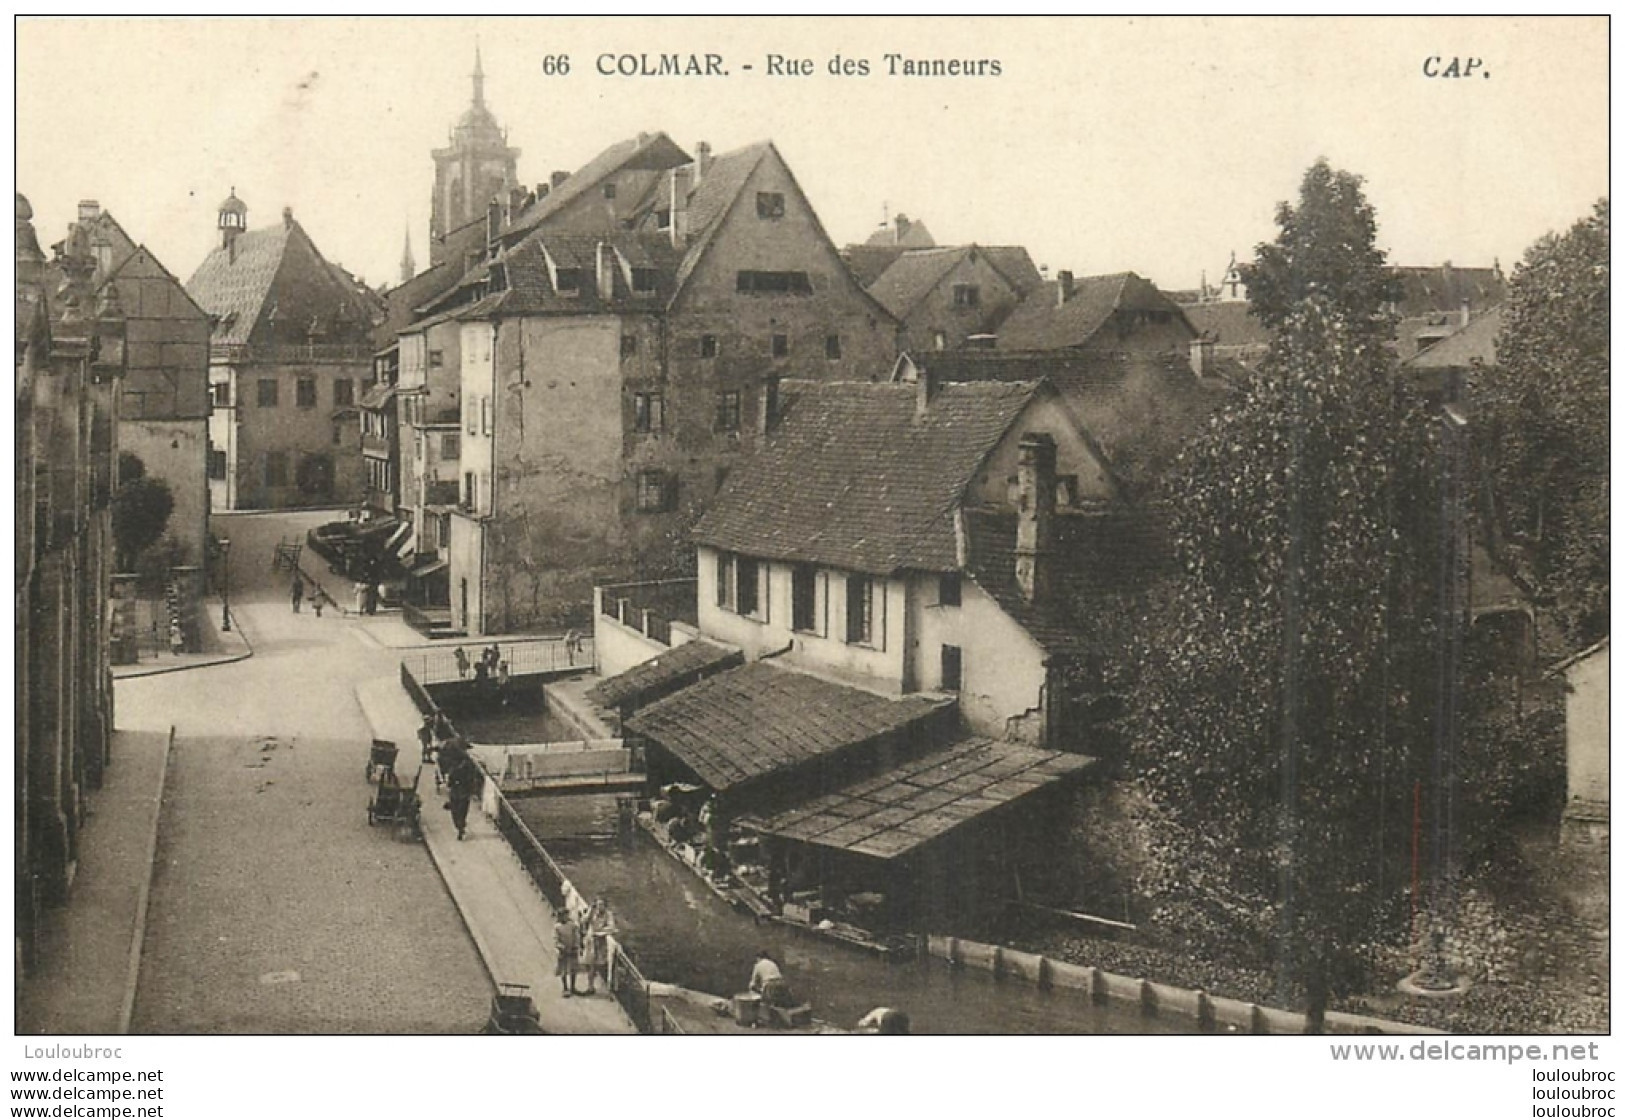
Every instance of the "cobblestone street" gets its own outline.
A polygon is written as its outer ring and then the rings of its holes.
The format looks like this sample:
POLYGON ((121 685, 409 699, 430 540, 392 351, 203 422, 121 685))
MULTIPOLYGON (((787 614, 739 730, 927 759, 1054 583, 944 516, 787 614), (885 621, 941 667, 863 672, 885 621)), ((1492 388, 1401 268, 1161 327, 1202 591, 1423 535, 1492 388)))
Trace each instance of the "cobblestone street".
POLYGON ((232 616, 253 645, 254 656, 239 663, 119 682, 117 700, 121 729, 177 729, 160 826, 150 911, 132 1024, 135 1033, 470 1032, 482 1027, 490 989, 483 967, 424 846, 366 824, 368 730, 353 694, 356 681, 388 673, 398 657, 371 640, 358 620, 290 611, 287 573, 270 570, 276 541, 302 539, 306 528, 332 516, 303 514, 218 517, 215 531, 232 539, 232 616))

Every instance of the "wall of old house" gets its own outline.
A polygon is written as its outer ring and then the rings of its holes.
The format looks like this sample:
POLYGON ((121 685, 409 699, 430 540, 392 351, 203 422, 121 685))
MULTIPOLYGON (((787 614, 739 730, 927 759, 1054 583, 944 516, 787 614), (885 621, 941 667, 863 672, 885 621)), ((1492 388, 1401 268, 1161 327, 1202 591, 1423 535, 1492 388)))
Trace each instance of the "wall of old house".
POLYGON ((960 348, 971 335, 992 333, 1020 300, 1020 295, 1007 279, 979 252, 964 256, 945 277, 912 308, 905 312, 902 335, 902 348, 906 350, 936 350, 939 332, 946 349, 960 348), (978 301, 973 307, 956 303, 955 288, 964 285, 975 287, 978 301))
POLYGON ((200 566, 205 562, 210 496, 205 472, 209 436, 207 420, 122 420, 119 424, 119 450, 131 452, 140 458, 149 476, 163 479, 169 487, 174 503, 164 536, 178 545, 177 564, 200 566))
POLYGON ((748 660, 789 650, 785 661, 859 683, 868 688, 901 693, 910 687, 906 677, 909 645, 906 580, 873 577, 872 641, 852 644, 845 640, 848 571, 819 567, 815 573, 815 628, 806 632, 792 629, 793 564, 740 558, 739 563, 756 563, 761 567, 759 608, 749 616, 717 602, 719 550, 703 546, 698 549, 699 629, 704 636, 744 648, 748 660))
POLYGON ((1041 709, 1046 676, 1044 651, 1000 605, 969 578, 962 579, 959 606, 940 604, 938 576, 921 573, 910 578, 908 609, 914 620, 908 653, 910 678, 919 690, 941 690, 942 646, 957 646, 961 651, 961 684, 957 697, 966 724, 976 733, 995 738, 1033 738, 1041 734, 1041 709))
POLYGON ((449 518, 450 537, 445 546, 445 554, 448 561, 450 606, 453 627, 464 631, 471 636, 478 636, 488 632, 486 625, 484 568, 486 523, 481 519, 460 509, 449 518))
POLYGON ((246 362, 237 366, 236 508, 244 509, 290 508, 354 505, 363 501, 366 476, 361 452, 359 412, 336 402, 334 382, 347 378, 358 401, 373 368, 368 360, 341 363, 281 364, 246 362), (330 489, 300 489, 300 465, 316 459, 326 460, 332 481, 330 489), (267 481, 268 455, 281 452, 286 462, 285 483, 276 486, 267 481), (316 404, 304 408, 297 404, 298 381, 304 377, 316 381, 316 404), (262 379, 277 382, 277 405, 259 405, 259 383, 262 379))
POLYGON ((1569 691, 1566 698, 1568 799, 1605 803, 1609 802, 1609 649, 1605 645, 1597 652, 1574 663, 1566 672, 1569 691))
POLYGON ((1181 315, 1170 305, 1169 311, 1156 313, 1125 310, 1115 312, 1112 320, 1101 327, 1082 349, 1146 355, 1156 355, 1172 352, 1186 355, 1194 332, 1181 315))
POLYGON ((1015 508, 1010 494, 1015 481, 1021 438, 1029 432, 1047 433, 1056 440, 1057 476, 1074 476, 1077 480, 1077 495, 1080 500, 1106 500, 1116 496, 1116 487, 1104 462, 1077 430, 1076 415, 1058 396, 1040 395, 1033 401, 983 462, 967 492, 966 505, 1015 508))

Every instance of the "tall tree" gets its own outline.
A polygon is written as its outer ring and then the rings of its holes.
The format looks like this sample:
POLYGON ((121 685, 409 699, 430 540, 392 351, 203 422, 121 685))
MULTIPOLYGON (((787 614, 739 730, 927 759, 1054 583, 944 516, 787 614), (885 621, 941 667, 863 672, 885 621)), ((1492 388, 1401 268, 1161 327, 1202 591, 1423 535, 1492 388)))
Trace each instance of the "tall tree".
POLYGON ((1282 998, 1304 996, 1316 1022, 1332 990, 1355 975, 1359 948, 1370 940, 1403 883, 1411 791, 1432 705, 1438 507, 1429 464, 1436 430, 1394 377, 1384 305, 1395 298, 1360 179, 1320 161, 1305 174, 1298 203, 1278 208, 1279 235, 1243 273, 1256 313, 1275 330, 1271 352, 1233 400, 1187 449, 1170 493, 1183 576, 1156 630, 1144 697, 1150 733, 1142 737, 1142 769, 1162 804, 1173 812, 1202 881, 1186 884, 1195 901, 1276 969, 1282 998))
POLYGON ((158 541, 164 532, 173 509, 173 495, 164 480, 147 476, 143 461, 133 453, 121 452, 119 463, 120 484, 112 499, 112 525, 120 570, 132 571, 141 553, 158 541))
POLYGON ((1529 249, 1510 282, 1496 364, 1480 371, 1475 401, 1481 412, 1498 525, 1521 574, 1532 583, 1559 630, 1560 645, 1571 651, 1589 644, 1609 632, 1609 471, 1610 207, 1605 198, 1596 203, 1592 213, 1561 235, 1545 235, 1529 249))

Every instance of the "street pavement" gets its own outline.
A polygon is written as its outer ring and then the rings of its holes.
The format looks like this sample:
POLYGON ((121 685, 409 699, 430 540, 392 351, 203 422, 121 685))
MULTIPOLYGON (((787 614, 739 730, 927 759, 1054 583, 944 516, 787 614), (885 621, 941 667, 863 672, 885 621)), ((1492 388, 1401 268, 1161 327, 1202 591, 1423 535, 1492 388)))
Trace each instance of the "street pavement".
POLYGON ((305 531, 333 514, 216 515, 214 530, 231 538, 232 615, 253 646, 253 656, 241 662, 117 682, 116 705, 121 730, 176 731, 158 834, 157 855, 131 1029, 134 1033, 441 1033, 477 1031, 485 1022, 491 981, 425 846, 366 823, 369 729, 355 698, 356 683, 392 674, 400 656, 367 635, 364 620, 291 611, 288 573, 271 571, 275 543, 303 539, 305 531))

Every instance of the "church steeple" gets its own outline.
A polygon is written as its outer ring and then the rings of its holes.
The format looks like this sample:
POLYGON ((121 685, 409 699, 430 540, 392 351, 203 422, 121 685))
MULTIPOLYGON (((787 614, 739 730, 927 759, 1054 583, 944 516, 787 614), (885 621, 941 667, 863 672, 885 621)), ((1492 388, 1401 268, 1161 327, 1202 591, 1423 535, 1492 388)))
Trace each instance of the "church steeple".
POLYGON ((441 263, 446 235, 467 223, 484 217, 489 201, 502 198, 518 183, 517 168, 518 149, 508 146, 506 135, 485 101, 485 76, 481 48, 476 41, 475 62, 472 78, 472 103, 461 113, 450 133, 448 146, 432 151, 435 168, 435 185, 430 216, 430 267, 441 263))
POLYGON ((476 40, 475 65, 473 73, 473 106, 484 108, 484 75, 479 44, 476 40))
POLYGON ((400 283, 404 284, 412 279, 416 275, 415 262, 412 251, 410 236, 410 228, 409 223, 406 227, 403 254, 400 264, 400 283))

